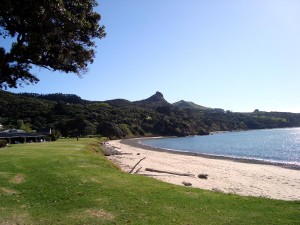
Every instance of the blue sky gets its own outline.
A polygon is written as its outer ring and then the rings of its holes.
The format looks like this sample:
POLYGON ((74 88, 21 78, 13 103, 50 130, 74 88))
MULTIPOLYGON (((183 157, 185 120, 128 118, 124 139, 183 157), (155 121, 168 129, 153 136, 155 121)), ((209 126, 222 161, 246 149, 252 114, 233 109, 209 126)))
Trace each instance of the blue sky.
POLYGON ((195 102, 196 104, 238 112, 249 112, 255 109, 267 111, 283 111, 300 112, 300 93, 299 89, 300 79, 300 0, 294 0, 181 0, 120 0, 116 1, 102 0, 96 10, 102 15, 101 24, 106 26, 107 37, 97 42, 97 53, 94 63, 89 66, 89 71, 83 78, 79 78, 75 75, 48 71, 44 69, 34 69, 40 79, 40 83, 9 91, 20 92, 51 93, 65 93, 76 94, 85 99, 94 100, 106 100, 118 98, 124 98, 132 101, 144 99, 159 91, 163 93, 166 100, 172 103, 182 99, 195 102))

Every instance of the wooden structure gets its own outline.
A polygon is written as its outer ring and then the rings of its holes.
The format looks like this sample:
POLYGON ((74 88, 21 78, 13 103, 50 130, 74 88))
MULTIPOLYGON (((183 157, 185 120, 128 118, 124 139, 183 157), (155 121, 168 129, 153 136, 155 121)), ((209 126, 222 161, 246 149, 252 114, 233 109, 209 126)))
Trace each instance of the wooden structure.
POLYGON ((11 130, 7 130, 0 132, 0 139, 8 140, 6 141, 10 144, 26 143, 31 142, 40 142, 45 140, 46 135, 42 134, 28 133, 23 130, 13 129, 9 129, 11 130))

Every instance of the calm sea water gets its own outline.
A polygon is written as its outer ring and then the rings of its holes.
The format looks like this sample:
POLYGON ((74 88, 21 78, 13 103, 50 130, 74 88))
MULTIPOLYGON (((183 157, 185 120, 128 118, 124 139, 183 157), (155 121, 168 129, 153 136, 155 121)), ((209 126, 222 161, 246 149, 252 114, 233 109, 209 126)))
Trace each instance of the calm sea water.
POLYGON ((249 159, 280 163, 290 164, 300 166, 300 128, 287 128, 283 129, 275 129, 259 130, 243 131, 219 133, 206 136, 198 136, 186 137, 172 138, 152 139, 142 140, 141 144, 159 148, 178 151, 182 151, 221 156, 236 158, 249 159))

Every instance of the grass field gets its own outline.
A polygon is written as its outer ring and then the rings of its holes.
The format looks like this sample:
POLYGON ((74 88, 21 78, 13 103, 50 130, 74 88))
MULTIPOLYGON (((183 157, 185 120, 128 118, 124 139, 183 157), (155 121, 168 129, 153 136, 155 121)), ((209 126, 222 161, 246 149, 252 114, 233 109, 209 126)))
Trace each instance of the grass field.
POLYGON ((42 143, 22 144, 0 149, 0 225, 24 224, 89 224, 148 224, 159 225, 178 224, 182 225, 211 224, 300 224, 300 201, 291 202, 249 197, 243 197, 212 192, 186 187, 182 187, 164 183, 148 177, 127 174, 121 171, 109 162, 101 153, 96 153, 100 145, 96 139, 66 139, 50 143, 42 143))

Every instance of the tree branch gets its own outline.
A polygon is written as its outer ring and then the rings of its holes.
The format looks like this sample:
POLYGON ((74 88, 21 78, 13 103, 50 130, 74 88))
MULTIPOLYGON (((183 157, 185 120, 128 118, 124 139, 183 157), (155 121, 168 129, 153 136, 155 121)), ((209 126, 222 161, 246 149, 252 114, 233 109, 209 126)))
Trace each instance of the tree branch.
POLYGON ((145 159, 147 158, 145 157, 143 158, 136 163, 134 167, 133 167, 129 173, 132 173, 138 164, 145 159))

